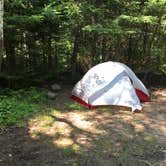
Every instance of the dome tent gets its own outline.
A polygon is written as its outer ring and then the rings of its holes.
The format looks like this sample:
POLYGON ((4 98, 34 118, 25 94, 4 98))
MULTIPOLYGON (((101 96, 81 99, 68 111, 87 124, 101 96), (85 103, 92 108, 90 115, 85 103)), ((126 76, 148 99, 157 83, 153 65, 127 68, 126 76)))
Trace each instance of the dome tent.
POLYGON ((138 110, 142 110, 141 102, 146 102, 150 100, 150 97, 148 92, 146 88, 143 84, 129 67, 122 63, 109 61, 110 62, 105 62, 97 65, 91 68, 75 86, 72 91, 72 95, 71 98, 82 104, 87 107, 92 108, 100 106, 112 105, 123 106, 131 107, 132 111, 138 110))

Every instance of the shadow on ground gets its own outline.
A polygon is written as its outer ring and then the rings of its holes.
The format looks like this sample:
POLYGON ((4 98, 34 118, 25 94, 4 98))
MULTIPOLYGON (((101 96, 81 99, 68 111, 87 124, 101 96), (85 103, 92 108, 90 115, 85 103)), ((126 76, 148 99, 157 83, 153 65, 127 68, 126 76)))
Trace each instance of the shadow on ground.
POLYGON ((108 166, 144 166, 153 165, 166 166, 166 109, 165 90, 155 91, 153 94, 152 102, 144 104, 145 112, 143 113, 130 113, 132 112, 116 108, 100 108, 92 110, 86 109, 75 103, 69 98, 71 88, 65 88, 59 95, 57 99, 53 101, 48 101, 48 104, 43 104, 41 114, 35 115, 20 125, 9 128, 2 132, 0 136, 0 166, 64 166, 108 166))

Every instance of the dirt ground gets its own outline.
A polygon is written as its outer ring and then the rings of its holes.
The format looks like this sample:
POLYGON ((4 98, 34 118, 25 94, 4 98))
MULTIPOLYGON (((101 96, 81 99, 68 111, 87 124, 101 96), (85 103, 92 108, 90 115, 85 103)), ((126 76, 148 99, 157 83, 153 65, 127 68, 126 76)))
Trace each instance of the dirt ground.
POLYGON ((91 110, 84 108, 70 99, 71 88, 65 87, 59 94, 59 96, 54 100, 49 100, 41 106, 41 110, 30 118, 0 132, 0 166, 166 166, 166 88, 155 88, 151 89, 152 102, 144 103, 143 106, 145 111, 140 113, 133 113, 123 108, 115 108, 111 107, 105 108, 100 108, 91 110))

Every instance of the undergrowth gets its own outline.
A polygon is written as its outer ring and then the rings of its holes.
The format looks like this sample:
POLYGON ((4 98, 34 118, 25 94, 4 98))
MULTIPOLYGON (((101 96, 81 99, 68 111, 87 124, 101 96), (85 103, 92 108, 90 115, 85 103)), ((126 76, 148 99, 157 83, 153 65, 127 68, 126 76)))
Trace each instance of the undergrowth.
POLYGON ((0 128, 16 124, 19 121, 26 118, 32 113, 40 111, 40 103, 44 101, 46 98, 46 91, 31 87, 32 88, 26 89, 15 90, 7 89, 0 89, 0 128))

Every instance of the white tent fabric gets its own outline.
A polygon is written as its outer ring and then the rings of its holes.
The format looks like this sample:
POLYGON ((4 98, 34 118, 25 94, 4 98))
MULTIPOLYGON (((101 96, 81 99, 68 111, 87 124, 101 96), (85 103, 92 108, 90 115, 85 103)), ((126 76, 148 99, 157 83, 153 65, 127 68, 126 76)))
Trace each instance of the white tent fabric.
POLYGON ((131 107, 133 111, 138 110, 142 110, 142 106, 141 105, 140 100, 144 101, 148 101, 150 98, 149 99, 149 94, 146 88, 143 84, 137 77, 131 69, 122 63, 109 61, 109 62, 102 63, 95 66, 88 71, 84 76, 75 86, 72 91, 72 98, 82 104, 86 106, 91 107, 107 105, 115 105, 131 107))

